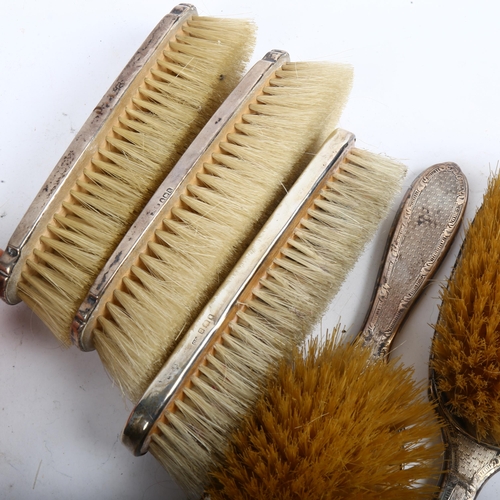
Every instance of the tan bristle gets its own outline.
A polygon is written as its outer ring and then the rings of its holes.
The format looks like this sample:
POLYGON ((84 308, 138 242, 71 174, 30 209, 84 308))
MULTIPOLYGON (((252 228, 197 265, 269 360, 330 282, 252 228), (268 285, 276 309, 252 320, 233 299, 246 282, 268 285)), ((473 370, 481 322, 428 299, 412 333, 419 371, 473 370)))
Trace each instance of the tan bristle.
POLYGON ((232 318, 221 342, 199 364, 199 374, 190 379, 190 385, 175 402, 175 408, 166 411, 151 442, 150 451, 181 484, 191 491, 200 491, 207 479, 208 469, 222 459, 229 435, 244 416, 250 412, 265 378, 276 366, 279 360, 308 333, 337 291, 380 221, 385 216, 395 194, 399 191, 404 169, 400 164, 360 150, 353 149, 321 194, 269 268, 261 270, 261 278, 251 297, 240 304, 236 317, 232 318))
POLYGON ((442 303, 433 346, 432 366, 435 371, 438 390, 445 394, 448 409, 457 417, 464 418, 479 439, 492 439, 495 444, 500 444, 500 273, 499 269, 500 257, 500 176, 491 178, 481 207, 467 231, 464 243, 454 271, 446 286, 442 290, 442 303))
POLYGON ((394 361, 370 360, 371 352, 357 345, 336 345, 335 337, 329 336, 322 346, 316 339, 310 343, 307 351, 295 349, 292 358, 281 362, 276 378, 271 379, 256 404, 255 408, 232 435, 223 460, 211 471, 212 482, 207 490, 212 500, 276 500, 379 499, 390 500, 430 498, 439 488, 421 481, 439 477, 443 451, 440 436, 440 427, 435 419, 432 406, 422 394, 422 385, 412 381, 412 370, 394 361))
POLYGON ((59 339, 67 345, 70 341, 69 330, 73 317, 98 273, 118 242, 157 187, 220 104, 236 85, 250 55, 254 40, 254 25, 249 21, 193 17, 179 30, 119 119, 73 188, 40 241, 41 247, 26 263, 18 289, 19 296, 36 312, 59 339))
POLYGON ((211 157, 181 198, 181 204, 164 216, 163 229, 156 231, 156 238, 139 257, 139 265, 131 268, 129 277, 123 278, 123 288, 114 293, 114 302, 108 304, 106 316, 99 317, 99 327, 94 330, 94 343, 104 365, 113 378, 130 400, 138 400, 163 364, 179 338, 223 280, 253 236, 315 151, 312 146, 324 130, 325 122, 333 116, 338 119, 350 89, 352 74, 351 67, 326 63, 286 63, 249 107, 251 112, 244 115, 225 139, 211 146, 211 157))

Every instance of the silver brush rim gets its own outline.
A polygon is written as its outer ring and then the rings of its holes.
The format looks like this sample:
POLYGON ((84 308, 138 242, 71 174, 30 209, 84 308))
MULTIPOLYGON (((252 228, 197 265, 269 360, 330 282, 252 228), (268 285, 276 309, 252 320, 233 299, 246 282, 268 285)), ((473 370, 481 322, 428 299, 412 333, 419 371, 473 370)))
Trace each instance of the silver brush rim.
POLYGON ((166 16, 158 24, 128 63, 95 108, 49 176, 12 235, 4 252, 0 257, 0 298, 9 304, 15 304, 21 301, 17 294, 17 286, 26 257, 22 251, 29 241, 37 235, 36 228, 48 223, 56 207, 60 206, 68 191, 68 186, 72 186, 75 178, 80 172, 75 172, 75 167, 83 156, 93 152, 97 147, 94 140, 122 99, 124 95, 146 63, 170 35, 174 31, 189 18, 197 14, 196 8, 189 4, 179 4, 166 16))
POLYGON ((306 168, 274 212, 222 285, 191 326, 132 412, 122 434, 122 442, 137 456, 147 453, 151 437, 151 432, 167 405, 173 401, 179 389, 191 371, 198 363, 212 339, 225 320, 230 310, 238 301, 242 293, 276 247, 283 244, 288 228, 296 226, 303 207, 340 165, 345 156, 354 145, 355 141, 354 134, 338 129, 327 139, 319 152, 306 168))
POLYGON ((80 307, 73 321, 71 334, 73 343, 83 351, 90 351, 94 349, 93 340, 93 332, 95 320, 102 312, 99 303, 105 293, 114 289, 121 278, 120 269, 129 269, 136 258, 140 248, 144 246, 154 237, 154 233, 165 214, 177 203, 178 195, 189 181, 188 174, 232 119, 240 113, 248 103, 249 97, 278 69, 290 59, 286 51, 272 50, 254 65, 205 126, 164 180, 108 260, 93 284, 85 300, 80 307))

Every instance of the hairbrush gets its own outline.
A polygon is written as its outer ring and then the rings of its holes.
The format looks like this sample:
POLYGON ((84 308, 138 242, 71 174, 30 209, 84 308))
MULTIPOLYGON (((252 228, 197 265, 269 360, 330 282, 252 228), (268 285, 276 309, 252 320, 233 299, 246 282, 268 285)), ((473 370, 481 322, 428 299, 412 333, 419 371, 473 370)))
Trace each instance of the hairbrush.
POLYGON ((149 450, 188 491, 199 492, 206 483, 208 470, 221 456, 230 433, 252 406, 268 373, 310 329, 340 285, 387 210, 394 195, 398 190, 405 169, 398 162, 354 148, 354 135, 338 129, 326 142, 318 154, 314 157, 224 282, 191 325, 135 408, 124 431, 124 442, 137 454, 144 454, 149 450))
POLYGON ((500 274, 497 269, 500 258, 500 178, 496 175, 491 178, 481 206, 466 232, 465 239, 450 278, 441 291, 442 302, 433 340, 430 364, 431 395, 438 403, 439 412, 447 423, 443 433, 447 448, 446 463, 447 472, 443 477, 440 499, 470 500, 475 498, 488 478, 500 470, 500 360, 499 353, 500 345, 499 308, 500 274))

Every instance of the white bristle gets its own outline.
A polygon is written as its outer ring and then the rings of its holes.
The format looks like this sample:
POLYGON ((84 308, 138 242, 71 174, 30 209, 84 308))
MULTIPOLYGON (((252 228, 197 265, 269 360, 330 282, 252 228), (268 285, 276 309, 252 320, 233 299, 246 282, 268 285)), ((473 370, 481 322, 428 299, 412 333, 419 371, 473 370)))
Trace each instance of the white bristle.
POLYGON ((199 374, 190 378, 190 386, 175 402, 175 411, 166 411, 150 446, 150 451, 188 491, 196 493, 203 489, 209 468, 221 458, 230 433, 238 424, 242 416, 250 412, 266 378, 293 346, 303 340, 338 289, 389 208, 393 198, 400 188, 405 169, 398 163, 354 148, 309 211, 269 269, 262 271, 258 287, 253 290, 251 298, 242 303, 237 315, 229 324, 228 330, 214 349, 199 365, 199 374))
POLYGON ((127 107, 87 167, 47 229, 47 234, 41 238, 40 247, 27 261, 18 288, 18 294, 41 318, 62 342, 69 345, 71 321, 102 266, 144 205, 196 135, 237 83, 248 60, 254 39, 254 27, 250 21, 193 17, 179 29, 127 107))
POLYGON ((177 341, 224 278, 268 214, 274 207, 315 151, 312 146, 324 131, 325 123, 333 117, 338 119, 350 89, 352 74, 351 67, 326 63, 287 63, 276 74, 249 107, 251 112, 244 115, 227 137, 211 146, 212 157, 182 195, 180 204, 164 217, 162 229, 156 232, 156 240, 149 243, 147 251, 139 254, 140 265, 130 269, 130 277, 123 278, 123 285, 94 332, 94 343, 104 365, 115 381, 130 399, 137 401, 163 364, 177 341))

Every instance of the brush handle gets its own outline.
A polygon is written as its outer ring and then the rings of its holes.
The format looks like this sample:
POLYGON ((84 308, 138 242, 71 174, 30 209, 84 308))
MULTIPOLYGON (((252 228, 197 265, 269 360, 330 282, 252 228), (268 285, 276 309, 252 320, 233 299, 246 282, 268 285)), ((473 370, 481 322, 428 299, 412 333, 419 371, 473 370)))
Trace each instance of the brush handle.
POLYGON ((480 443, 469 437, 449 423, 443 430, 443 437, 447 445, 447 454, 448 470, 443 479, 439 500, 474 500, 487 479, 500 470, 500 450, 480 443))
POLYGON ((372 348, 374 357, 387 357, 391 343, 411 307, 437 269, 448 250, 462 220, 468 196, 468 187, 466 179, 456 164, 448 162, 435 165, 429 168, 416 178, 403 199, 391 230, 378 279, 365 325, 358 338, 361 343, 372 348))

